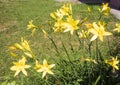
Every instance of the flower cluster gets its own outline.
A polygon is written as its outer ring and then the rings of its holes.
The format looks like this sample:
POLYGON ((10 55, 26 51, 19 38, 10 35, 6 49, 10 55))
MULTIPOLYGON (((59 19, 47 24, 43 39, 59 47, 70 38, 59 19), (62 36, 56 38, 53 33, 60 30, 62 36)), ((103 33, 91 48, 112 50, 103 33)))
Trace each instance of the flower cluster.
MULTIPOLYGON (((30 66, 32 65, 26 65, 25 62, 27 62, 27 58, 31 58, 36 61, 35 71, 36 70, 38 72, 43 72, 43 74, 42 78, 44 78, 44 77, 47 73, 50 74, 54 74, 51 70, 51 68, 55 66, 55 64, 48 65, 46 60, 44 58, 43 65, 40 65, 37 60, 36 60, 32 51, 30 48, 30 47, 27 40, 25 40, 22 36, 21 40, 21 44, 16 43, 12 46, 9 47, 9 49, 13 51, 14 50, 21 50, 23 52, 22 55, 22 59, 21 59, 17 62, 13 62, 14 66, 11 67, 10 70, 15 71, 16 71, 14 75, 15 76, 16 76, 22 71, 25 76, 27 76, 27 73, 25 69, 28 68, 32 67, 30 66), (29 57, 26 57, 27 56, 29 57)), ((17 53, 11 52, 10 51, 11 56, 12 56, 16 57, 14 56, 20 57, 16 55, 18 54, 17 53)))
POLYGON ((66 32, 70 31, 70 34, 73 35, 73 32, 78 29, 79 29, 78 24, 79 24, 79 20, 77 20, 73 19, 72 13, 72 9, 71 4, 68 4, 68 3, 64 5, 58 10, 56 11, 58 12, 54 12, 49 15, 55 20, 54 28, 53 26, 54 33, 55 32, 66 32))
POLYGON ((9 47, 9 48, 11 51, 11 55, 15 57, 16 56, 18 55, 15 53, 17 50, 21 50, 25 56, 27 56, 31 58, 34 58, 33 52, 32 51, 27 40, 25 40, 22 36, 21 39, 21 43, 22 44, 16 43, 12 46, 9 47), (13 53, 13 51, 14 51, 14 52, 13 53))
MULTIPOLYGON (((93 47, 90 45, 92 45, 93 41, 97 41, 97 39, 103 42, 100 43, 103 43, 105 35, 106 36, 114 35, 112 34, 113 33, 108 31, 106 23, 99 19, 99 20, 95 22, 95 21, 90 23, 86 22, 87 20, 87 18, 83 19, 80 23, 80 20, 75 20, 73 17, 72 11, 72 7, 71 4, 67 3, 66 3, 59 9, 55 12, 51 13, 50 15, 54 20, 53 24, 54 24, 52 28, 54 32, 70 32, 71 35, 73 35, 75 30, 76 32, 77 30, 76 34, 78 34, 79 41, 84 41, 82 45, 81 44, 81 48, 83 44, 83 50, 87 50, 89 52, 89 56, 90 58, 82 58, 78 60, 92 63, 91 62, 95 64, 96 65, 98 65, 100 61, 98 60, 100 55, 100 51, 99 51, 97 43, 93 47), (96 52, 95 59, 91 58, 91 51, 92 48, 93 48, 93 52, 96 52), (86 44, 87 42, 87 46, 86 44), (85 28, 82 28, 83 27, 85 28)), ((15 57, 19 57, 18 54, 20 53, 16 53, 17 51, 21 53, 22 59, 19 59, 18 62, 13 62, 14 65, 9 70, 16 71, 14 75, 15 76, 17 76, 22 70, 22 73, 26 76, 28 75, 25 69, 32 67, 32 65, 27 65, 26 62, 28 63, 29 62, 28 58, 33 59, 34 63, 34 70, 36 70, 38 72, 43 72, 42 77, 43 78, 49 74, 54 74, 51 70, 55 65, 56 64, 51 64, 49 65, 46 60, 46 59, 43 60, 43 64, 40 64, 38 60, 36 58, 31 49, 29 45, 29 42, 22 37, 21 36, 21 41, 19 45, 19 43, 15 43, 14 45, 9 47, 10 51, 10 54, 15 57)), ((105 60, 105 62, 101 61, 103 63, 105 63, 109 65, 113 68, 114 72, 116 70, 119 70, 119 65, 118 67, 119 61, 117 57, 115 59, 114 57, 111 59, 105 60)), ((101 9, 99 7, 100 17, 101 17, 104 15, 109 15, 110 8, 108 7, 108 3, 105 4, 104 3, 101 9)), ((28 28, 26 29, 32 30, 32 35, 34 35, 35 30, 40 27, 34 25, 33 22, 33 20, 31 20, 27 26, 28 28)), ((45 37, 47 37, 51 40, 57 50, 57 47, 54 41, 51 37, 48 37, 48 34, 43 28, 42 31, 45 37)), ((118 23, 117 22, 115 30, 114 28, 113 31, 118 31, 119 34, 120 30, 120 23, 118 23)), ((64 44, 62 44, 65 49, 67 56, 68 54, 66 49, 64 45, 64 44)), ((90 8, 88 8, 89 12, 91 12, 90 8)))

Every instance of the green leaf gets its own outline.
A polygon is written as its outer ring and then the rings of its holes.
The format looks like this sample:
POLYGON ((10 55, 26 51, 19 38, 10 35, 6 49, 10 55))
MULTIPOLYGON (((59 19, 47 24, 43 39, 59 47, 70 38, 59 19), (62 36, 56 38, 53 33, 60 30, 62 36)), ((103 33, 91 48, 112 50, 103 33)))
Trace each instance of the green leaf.
POLYGON ((100 74, 93 85, 97 85, 97 84, 99 81, 101 77, 100 74))

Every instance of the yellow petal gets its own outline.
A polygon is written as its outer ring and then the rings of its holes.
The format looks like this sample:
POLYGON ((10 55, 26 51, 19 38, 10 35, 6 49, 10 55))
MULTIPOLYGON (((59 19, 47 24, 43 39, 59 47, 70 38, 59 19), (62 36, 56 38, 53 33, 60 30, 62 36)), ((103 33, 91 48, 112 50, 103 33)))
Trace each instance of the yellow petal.
POLYGON ((28 65, 25 65, 24 68, 30 68, 32 66, 28 65))
POLYGON ((16 50, 16 47, 12 46, 8 47, 10 50, 16 50))
POLYGON ((14 46, 19 49, 24 50, 24 49, 20 44, 16 43, 15 42, 14 46))
POLYGON ((10 54, 12 55, 10 56, 17 57, 17 54, 16 54, 12 52, 10 54))
POLYGON ((119 70, 118 66, 115 66, 113 67, 117 70, 119 70))
POLYGON ((21 70, 17 70, 14 75, 14 77, 18 75, 20 71, 21 70))
POLYGON ((47 71, 48 73, 53 75, 54 73, 50 70, 47 71))
POLYGON ((47 72, 43 72, 42 77, 43 79, 45 77, 46 73, 47 72))
POLYGON ((111 35, 113 34, 109 32, 105 32, 104 35, 108 35, 106 36, 111 35))
POLYGON ((15 71, 16 70, 16 66, 12 66, 10 69, 10 70, 15 71))
POLYGON ((36 71, 38 72, 43 72, 43 68, 42 70, 41 68, 36 71))
POLYGON ((33 58, 33 55, 31 53, 25 52, 24 53, 25 55, 31 58, 33 58))
POLYGON ((90 41, 93 41, 99 36, 95 35, 94 35, 91 39, 90 41))
POLYGON ((25 40, 21 42, 22 45, 26 50, 31 51, 31 50, 27 41, 25 40))
POLYGON ((100 40, 103 42, 103 36, 101 35, 99 35, 100 40))
POLYGON ((52 68, 56 65, 55 64, 51 64, 50 66, 49 64, 50 68, 52 68))
POLYGON ((43 63, 43 65, 46 66, 48 66, 47 62, 44 58, 43 63))
POLYGON ((25 69, 22 70, 23 74, 27 76, 27 73, 25 69))
POLYGON ((32 31, 31 35, 33 36, 35 32, 36 29, 34 28, 32 31))

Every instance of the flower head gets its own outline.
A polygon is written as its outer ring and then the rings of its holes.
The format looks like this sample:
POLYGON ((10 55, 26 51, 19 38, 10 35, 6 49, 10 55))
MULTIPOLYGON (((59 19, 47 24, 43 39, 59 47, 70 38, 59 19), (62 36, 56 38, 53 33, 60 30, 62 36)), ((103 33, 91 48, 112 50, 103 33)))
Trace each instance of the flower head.
POLYGON ((22 71, 24 75, 28 76, 27 75, 27 73, 25 69, 28 68, 32 67, 30 65, 26 65, 25 62, 26 62, 26 58, 24 56, 22 59, 17 62, 13 62, 14 66, 11 67, 10 70, 15 71, 16 71, 14 75, 15 76, 17 76, 19 73, 20 72, 22 71))
POLYGON ((69 16, 67 19, 67 20, 68 21, 63 23, 63 27, 65 28, 64 32, 66 32, 70 31, 70 34, 73 35, 73 32, 78 29, 79 20, 75 20, 71 17, 73 16, 69 16))
POLYGON ((92 36, 91 41, 93 41, 99 37, 100 40, 103 41, 103 36, 108 36, 113 34, 109 32, 106 32, 105 29, 104 25, 100 24, 102 23, 97 24, 96 22, 93 22, 92 26, 94 27, 90 29, 89 28, 89 32, 93 34, 93 38, 92 36))
POLYGON ((37 72, 43 72, 42 77, 43 79, 47 73, 50 74, 55 74, 51 71, 51 67, 52 68, 56 65, 54 64, 48 65, 47 61, 44 59, 43 61, 43 65, 39 64, 37 60, 36 61, 36 67, 35 68, 37 72))
POLYGON ((54 32, 63 32, 64 28, 63 27, 63 23, 64 21, 60 19, 58 19, 55 23, 53 28, 54 32))
POLYGON ((108 3, 104 4, 103 2, 102 9, 99 9, 100 12, 107 16, 109 15, 110 11, 110 6, 109 8, 108 3))
POLYGON ((116 58, 118 57, 114 58, 113 56, 111 60, 105 60, 105 63, 108 64, 113 67, 113 70, 116 70, 114 69, 119 70, 119 67, 116 65, 119 64, 119 60, 116 58))
POLYGON ((71 4, 67 3, 63 5, 60 10, 61 10, 61 12, 65 15, 71 15, 72 13, 72 9, 71 4))
POLYGON ((29 24, 26 26, 29 28, 26 28, 32 30, 31 36, 32 35, 33 36, 36 29, 37 28, 39 28, 33 24, 33 20, 29 21, 29 24))
POLYGON ((60 10, 57 10, 57 11, 50 14, 51 17, 56 20, 58 19, 62 19, 64 15, 63 14, 60 10))
POLYGON ((65 3, 67 4, 65 4, 59 9, 57 11, 50 14, 51 17, 56 20, 58 19, 62 19, 64 16, 68 16, 72 14, 72 9, 71 4, 65 3))
POLYGON ((116 27, 113 31, 117 31, 120 32, 120 23, 118 23, 117 22, 116 27))

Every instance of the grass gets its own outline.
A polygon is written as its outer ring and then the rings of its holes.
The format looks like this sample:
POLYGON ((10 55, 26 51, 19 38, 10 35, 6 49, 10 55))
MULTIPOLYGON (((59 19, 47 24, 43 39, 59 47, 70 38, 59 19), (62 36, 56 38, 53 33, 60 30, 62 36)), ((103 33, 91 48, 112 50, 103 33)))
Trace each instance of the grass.
MULTIPOLYGON (((55 61, 60 59, 60 57, 58 57, 53 45, 48 39, 43 38, 43 35, 41 31, 40 30, 36 32, 34 37, 31 37, 30 35, 30 31, 29 31, 25 28, 27 28, 28 21, 32 20, 31 19, 35 21, 34 23, 38 25, 42 25, 43 24, 43 28, 51 32, 51 28, 45 25, 44 24, 44 23, 51 19, 49 15, 52 12, 56 11, 56 9, 60 7, 63 3, 54 2, 54 0, 2 0, 4 1, 0 1, 0 43, 0 73, 1 71, 0 78, 0 82, 2 82, 6 80, 11 81, 11 77, 14 79, 12 76, 13 74, 9 69, 12 64, 12 59, 10 55, 9 56, 9 51, 7 47, 13 45, 13 43, 18 42, 20 42, 20 38, 23 36, 24 37, 28 40, 30 41, 30 45, 34 53, 39 60, 40 57, 41 61, 40 59, 41 62, 44 58, 46 58, 51 61, 49 62, 54 62, 55 64, 55 61)), ((75 35, 73 38, 72 38, 66 34, 64 34, 61 36, 60 37, 58 33, 56 37, 52 34, 51 33, 52 37, 55 37, 54 40, 60 50, 59 51, 61 52, 61 56, 65 57, 67 56, 65 52, 61 50, 65 50, 61 47, 61 44, 60 39, 62 39, 64 43, 67 48, 68 52, 73 59, 75 55, 77 60, 78 59, 80 55, 79 52, 74 52, 73 53, 74 49, 78 49, 78 43, 75 43, 76 41, 79 42, 78 41, 75 35), (72 40, 72 44, 73 50, 69 45, 72 40)), ((82 19, 86 17, 89 17, 89 21, 92 22, 97 20, 99 13, 98 15, 97 8, 100 6, 96 5, 90 5, 90 7, 94 10, 93 13, 86 13, 88 5, 84 4, 78 5, 80 4, 72 4, 73 8, 74 17, 77 19, 82 19)), ((109 24, 113 24, 119 21, 111 15, 107 18, 105 19, 109 24)), ((36 74, 35 73, 32 77, 28 78, 28 81, 30 81, 30 79, 33 79, 36 74)), ((39 76, 36 80, 37 81, 39 80, 39 76)), ((113 29, 113 27, 108 27, 111 29, 113 29)), ((37 85, 35 84, 28 84, 31 85, 37 85)), ((19 79, 16 80, 19 81, 19 79)), ((31 83, 29 82, 27 82, 27 83, 31 83)))

